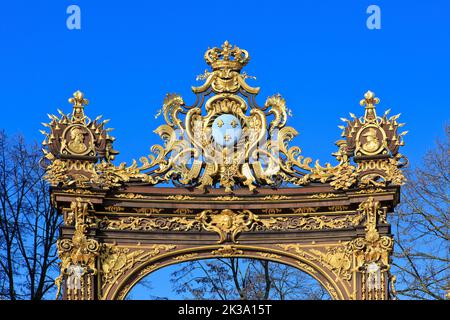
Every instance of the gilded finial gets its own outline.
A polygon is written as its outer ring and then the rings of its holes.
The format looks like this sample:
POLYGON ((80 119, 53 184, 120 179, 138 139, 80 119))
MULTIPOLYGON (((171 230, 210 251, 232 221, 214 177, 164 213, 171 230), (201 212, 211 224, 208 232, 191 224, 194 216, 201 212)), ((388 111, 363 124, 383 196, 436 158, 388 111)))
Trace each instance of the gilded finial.
POLYGON ((75 108, 76 107, 83 107, 84 105, 88 105, 88 100, 84 98, 84 93, 78 90, 77 91, 73 93, 73 97, 68 99, 69 103, 73 104, 75 108))
POLYGON ((72 94, 74 96, 68 99, 69 103, 73 104, 72 120, 75 121, 83 121, 85 117, 84 112, 84 106, 88 105, 89 101, 88 100, 84 98, 84 93, 78 90, 72 94))
POLYGON ((366 109, 368 107, 374 107, 374 105, 379 103, 380 102, 379 98, 375 97, 375 93, 369 90, 364 94, 364 100, 363 98, 360 102, 361 107, 362 106, 366 105, 366 109))
POLYGON ((379 103, 380 99, 376 97, 375 98, 375 93, 369 90, 364 94, 364 99, 361 100, 360 103, 361 106, 365 106, 366 111, 364 117, 366 121, 370 122, 375 120, 376 118, 375 105, 379 103))
POLYGON ((227 40, 222 44, 221 48, 215 47, 207 50, 204 57, 207 63, 207 64, 211 66, 213 70, 227 70, 240 71, 248 62, 250 58, 248 52, 236 46, 233 47, 227 40))

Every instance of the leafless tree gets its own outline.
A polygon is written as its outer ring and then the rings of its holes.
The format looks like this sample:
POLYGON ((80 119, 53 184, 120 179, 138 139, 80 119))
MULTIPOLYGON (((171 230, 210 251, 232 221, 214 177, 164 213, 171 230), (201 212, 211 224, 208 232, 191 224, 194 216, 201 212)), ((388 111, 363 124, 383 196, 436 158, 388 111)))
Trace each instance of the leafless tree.
POLYGON ((60 219, 50 204, 50 199, 48 186, 42 178, 45 171, 38 165, 41 154, 37 145, 28 146, 22 137, 8 138, 4 132, 0 131, 0 298, 13 300, 22 299, 29 299, 36 300, 43 299, 54 287, 54 275, 57 266, 56 239, 60 219))
POLYGON ((265 260, 236 258, 218 258, 220 259, 199 260, 182 263, 178 269, 172 273, 171 281, 177 294, 184 294, 186 298, 197 299, 215 299, 228 300, 233 299, 250 300, 264 300, 275 299, 280 300, 323 299, 329 298, 328 294, 320 284, 302 271, 289 266, 265 260))
POLYGON ((449 223, 450 219, 449 204, 450 167, 449 160, 450 152, 449 148, 450 126, 446 126, 446 141, 438 140, 432 150, 428 151, 424 157, 421 165, 406 171, 408 182, 403 188, 401 203, 393 218, 394 231, 396 238, 394 257, 394 268, 393 272, 397 278, 397 291, 400 298, 413 299, 444 299, 448 295, 450 287, 449 248, 449 223))

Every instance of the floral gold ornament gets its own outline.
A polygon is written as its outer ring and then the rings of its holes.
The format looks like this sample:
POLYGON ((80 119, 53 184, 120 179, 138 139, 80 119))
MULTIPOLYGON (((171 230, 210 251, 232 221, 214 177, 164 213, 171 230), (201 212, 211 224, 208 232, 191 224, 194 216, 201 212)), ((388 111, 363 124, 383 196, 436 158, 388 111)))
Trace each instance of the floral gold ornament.
POLYGON ((244 253, 244 251, 236 248, 230 245, 225 245, 220 248, 211 252, 214 255, 226 257, 229 257, 243 255, 244 253))
POLYGON ((137 265, 145 262, 152 258, 157 256, 163 252, 169 251, 177 247, 174 245, 153 245, 146 249, 132 250, 120 247, 110 244, 103 244, 99 257, 102 268, 101 271, 101 276, 102 292, 107 293, 109 287, 115 283, 123 275, 125 271, 130 269, 137 265))

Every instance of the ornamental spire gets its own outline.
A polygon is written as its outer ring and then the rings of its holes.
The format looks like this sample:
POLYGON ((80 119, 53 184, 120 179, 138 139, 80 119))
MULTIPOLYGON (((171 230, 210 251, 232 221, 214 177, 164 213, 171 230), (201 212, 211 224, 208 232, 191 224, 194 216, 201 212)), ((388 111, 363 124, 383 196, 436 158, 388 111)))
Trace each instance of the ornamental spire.
POLYGON ((74 96, 68 99, 69 103, 73 104, 72 119, 73 123, 74 122, 80 123, 85 121, 84 108, 84 106, 88 105, 89 101, 88 100, 84 98, 84 93, 78 90, 72 94, 74 96))
POLYGON ((380 99, 376 97, 375 98, 375 93, 369 90, 364 94, 364 99, 361 100, 360 103, 361 106, 365 106, 365 115, 364 117, 367 122, 371 122, 375 121, 377 116, 376 115, 375 105, 379 103, 380 99))

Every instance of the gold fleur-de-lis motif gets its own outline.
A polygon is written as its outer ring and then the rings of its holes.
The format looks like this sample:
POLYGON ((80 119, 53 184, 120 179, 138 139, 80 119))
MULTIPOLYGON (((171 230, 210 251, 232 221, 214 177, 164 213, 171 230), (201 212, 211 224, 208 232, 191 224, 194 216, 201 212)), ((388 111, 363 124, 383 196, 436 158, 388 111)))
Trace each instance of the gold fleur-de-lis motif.
POLYGON ((223 122, 223 121, 219 119, 217 122, 217 125, 220 129, 222 127, 224 123, 223 122))
POLYGON ((238 125, 236 120, 234 119, 233 119, 230 124, 233 128, 236 128, 237 126, 238 125))
POLYGON ((372 107, 380 102, 380 99, 376 97, 375 98, 375 93, 369 90, 364 95, 364 99, 363 99, 360 101, 360 105, 363 106, 365 105, 369 107, 372 107))
POLYGON ((68 99, 69 103, 73 104, 75 108, 76 107, 82 107, 86 105, 88 105, 88 100, 84 98, 84 93, 78 90, 74 93, 73 92, 73 97, 68 99))
POLYGON ((73 104, 72 121, 79 123, 83 122, 85 119, 84 110, 84 106, 88 105, 89 101, 88 100, 84 98, 84 94, 81 91, 77 90, 74 94, 73 92, 73 97, 68 99, 69 103, 73 104))
POLYGON ((228 134, 226 134, 223 139, 226 143, 227 142, 231 140, 231 136, 228 134))

